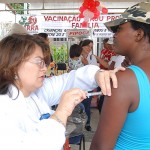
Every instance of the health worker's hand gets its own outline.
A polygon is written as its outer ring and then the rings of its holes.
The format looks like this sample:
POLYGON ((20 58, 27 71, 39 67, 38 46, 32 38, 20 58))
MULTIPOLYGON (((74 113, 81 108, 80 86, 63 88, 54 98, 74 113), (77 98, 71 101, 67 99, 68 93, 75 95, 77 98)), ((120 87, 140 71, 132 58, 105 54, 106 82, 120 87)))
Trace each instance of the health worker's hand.
POLYGON ((106 95, 111 96, 111 80, 114 88, 115 88, 119 87, 118 86, 116 75, 116 72, 120 71, 124 71, 126 69, 122 67, 118 67, 120 68, 116 68, 113 70, 103 70, 101 69, 97 71, 95 75, 95 79, 97 83, 100 87, 102 91, 103 94, 106 95))

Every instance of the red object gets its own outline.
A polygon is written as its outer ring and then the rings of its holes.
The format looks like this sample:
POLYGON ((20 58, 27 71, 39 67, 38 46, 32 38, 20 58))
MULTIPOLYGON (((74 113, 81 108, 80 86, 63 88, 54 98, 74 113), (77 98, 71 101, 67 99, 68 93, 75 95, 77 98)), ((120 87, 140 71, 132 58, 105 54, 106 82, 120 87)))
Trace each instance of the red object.
POLYGON ((104 7, 103 6, 102 11, 105 15, 106 14, 108 13, 108 9, 104 7))
POLYGON ((100 15, 100 11, 97 10, 94 14, 94 17, 91 19, 97 19, 100 15))
POLYGON ((70 150, 69 139, 67 137, 64 145, 64 150, 70 150))
POLYGON ((82 12, 87 9, 83 6, 82 5, 79 9, 80 12, 82 12))
POLYGON ((90 7, 95 7, 95 2, 94 1, 90 1, 89 4, 90 7))
POLYGON ((88 8, 89 5, 88 2, 84 2, 82 5, 83 7, 88 8))
POLYGON ((83 13, 80 13, 79 16, 79 18, 84 18, 84 17, 83 13))
POLYGON ((94 14, 95 8, 96 10, 95 6, 91 6, 89 9, 89 11, 93 12, 94 14))
MULTIPOLYGON (((86 18, 87 16, 86 14, 85 17, 83 12, 87 10, 94 14, 94 17, 93 18, 91 16, 90 20, 92 18, 92 19, 97 19, 100 15, 100 11, 96 8, 99 6, 100 8, 100 1, 96 0, 97 1, 93 0, 84 0, 84 2, 83 2, 81 7, 79 8, 80 14, 79 13, 79 18, 86 18)), ((106 14, 108 13, 108 9, 104 7, 103 6, 102 11, 105 15, 106 14)), ((88 23, 84 21, 82 24, 82 27, 87 27, 88 23)))
POLYGON ((96 11, 98 12, 94 13, 94 15, 97 19, 100 15, 100 11, 96 11))
MULTIPOLYGON (((103 59, 108 62, 110 61, 111 57, 116 55, 114 51, 107 49, 103 49, 101 52, 100 58, 103 59)), ((108 69, 104 67, 104 66, 100 64, 100 68, 102 69, 106 69, 106 70, 108 69)))
POLYGON ((95 1, 95 5, 96 7, 100 5, 100 2, 99 1, 95 1))
POLYGON ((88 23, 84 21, 82 23, 82 27, 85 27, 85 29, 88 25, 88 23))

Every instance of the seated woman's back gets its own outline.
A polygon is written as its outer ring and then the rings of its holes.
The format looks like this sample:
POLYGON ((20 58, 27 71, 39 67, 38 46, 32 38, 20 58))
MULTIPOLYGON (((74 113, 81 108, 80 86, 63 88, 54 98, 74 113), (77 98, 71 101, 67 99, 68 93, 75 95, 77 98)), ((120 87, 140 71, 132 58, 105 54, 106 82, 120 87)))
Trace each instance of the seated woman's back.
POLYGON ((82 47, 77 44, 73 44, 72 46, 71 44, 69 55, 69 69, 72 70, 77 70, 79 68, 84 66, 84 64, 82 62, 81 55, 82 51, 82 47))

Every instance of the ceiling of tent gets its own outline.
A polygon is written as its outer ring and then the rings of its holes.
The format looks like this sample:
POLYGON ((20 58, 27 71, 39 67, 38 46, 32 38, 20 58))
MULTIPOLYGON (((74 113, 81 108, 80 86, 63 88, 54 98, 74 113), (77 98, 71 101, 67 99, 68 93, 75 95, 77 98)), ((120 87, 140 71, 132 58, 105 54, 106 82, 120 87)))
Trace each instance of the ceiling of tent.
MULTIPOLYGON (((76 2, 83 2, 83 0, 71 0, 73 1, 69 0, 0 0, 0 3, 61 3, 76 2)), ((101 0, 99 1, 106 2, 137 2, 146 1, 150 1, 148 0, 101 0)))
MULTIPOLYGON (((79 9, 82 4, 84 0, 0 0, 0 3, 6 3, 4 4, 15 3, 30 3, 30 8, 28 9, 23 9, 25 10, 34 11, 33 13, 37 10, 41 13, 75 13, 73 14, 78 13, 79 9)), ((119 13, 123 12, 126 8, 135 4, 139 2, 145 2, 145 1, 149 2, 150 0, 99 0, 102 4, 104 6, 109 9, 109 13, 119 13)))

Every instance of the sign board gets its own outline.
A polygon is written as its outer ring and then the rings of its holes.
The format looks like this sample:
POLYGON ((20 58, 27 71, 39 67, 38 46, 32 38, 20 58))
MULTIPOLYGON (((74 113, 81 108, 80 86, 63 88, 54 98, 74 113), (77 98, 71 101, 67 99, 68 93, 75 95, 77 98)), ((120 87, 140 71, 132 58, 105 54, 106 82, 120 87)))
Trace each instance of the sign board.
POLYGON ((91 36, 91 30, 83 29, 68 29, 66 32, 67 37, 87 37, 91 36))
MULTIPOLYGON (((83 20, 77 15, 17 15, 16 18, 16 22, 24 26, 30 34, 36 34, 42 32, 48 33, 49 37, 67 37, 66 32, 69 29, 85 29, 85 28, 82 27, 82 22, 83 20)), ((111 34, 104 25, 104 23, 118 18, 120 17, 120 14, 114 14, 110 15, 100 15, 100 17, 96 19, 92 20, 90 20, 86 29, 91 30, 93 37, 109 37, 111 34)))

